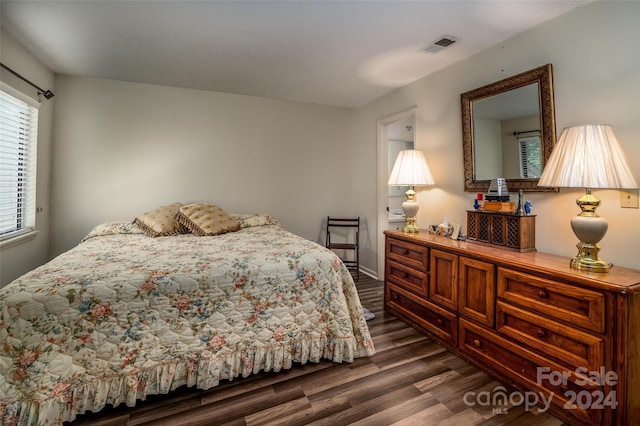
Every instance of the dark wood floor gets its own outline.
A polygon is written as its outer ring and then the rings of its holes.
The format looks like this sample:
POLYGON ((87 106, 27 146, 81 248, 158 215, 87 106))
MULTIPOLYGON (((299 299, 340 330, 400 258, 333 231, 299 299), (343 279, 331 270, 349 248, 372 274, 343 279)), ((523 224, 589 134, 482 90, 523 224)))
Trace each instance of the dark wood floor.
POLYGON ((362 303, 377 316, 368 322, 377 352, 373 357, 358 359, 351 364, 334 364, 330 362, 300 366, 277 373, 266 373, 244 379, 224 383, 216 388, 206 391, 182 388, 169 395, 151 397, 134 408, 120 407, 114 408, 108 407, 100 413, 80 416, 70 425, 251 425, 268 424, 305 425, 309 424, 334 426, 350 424, 383 425, 546 425, 564 425, 561 421, 546 413, 538 413, 536 408, 526 412, 523 406, 509 407, 506 414, 493 413, 492 407, 468 406, 464 399, 465 392, 490 392, 500 384, 481 371, 455 356, 383 310, 383 283, 361 275, 358 287, 362 303))

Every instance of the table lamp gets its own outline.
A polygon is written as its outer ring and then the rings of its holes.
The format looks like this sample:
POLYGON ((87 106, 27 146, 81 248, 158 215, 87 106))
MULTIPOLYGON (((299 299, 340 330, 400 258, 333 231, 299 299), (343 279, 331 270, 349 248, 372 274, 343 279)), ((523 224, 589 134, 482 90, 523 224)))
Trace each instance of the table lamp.
POLYGON ((416 216, 419 209, 419 205, 416 201, 416 194, 414 190, 414 186, 420 186, 433 185, 434 181, 422 151, 414 150, 403 150, 399 152, 393 167, 388 183, 390 185, 403 186, 407 185, 411 187, 405 192, 406 200, 401 206, 405 215, 405 223, 401 231, 407 234, 416 234, 420 231, 416 221, 416 216))
POLYGON ((590 193, 593 188, 610 189, 635 189, 639 187, 632 174, 620 145, 610 125, 582 125, 564 129, 557 144, 554 148, 539 180, 538 186, 551 187, 586 188, 586 194, 575 201, 581 209, 581 213, 571 219, 571 227, 579 240, 577 256, 571 259, 570 266, 575 269, 597 272, 608 272, 612 265, 599 258, 600 247, 598 243, 606 234, 608 227, 607 221, 595 212, 601 201, 590 193))

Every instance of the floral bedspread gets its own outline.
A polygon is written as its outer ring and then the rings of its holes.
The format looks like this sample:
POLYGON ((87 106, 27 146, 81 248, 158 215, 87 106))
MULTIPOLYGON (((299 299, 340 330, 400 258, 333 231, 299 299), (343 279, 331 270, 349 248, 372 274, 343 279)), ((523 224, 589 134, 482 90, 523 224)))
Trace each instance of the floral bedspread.
POLYGON ((0 289, 0 425, 58 425, 86 411, 99 411, 107 404, 132 406, 147 395, 167 393, 183 384, 205 389, 216 386, 220 380, 289 368, 295 363, 317 362, 322 358, 344 363, 375 352, 352 277, 332 251, 283 230, 275 220, 263 215, 238 215, 242 230, 214 237, 199 237, 189 234, 149 239, 133 224, 118 221, 96 227, 78 246, 0 289))

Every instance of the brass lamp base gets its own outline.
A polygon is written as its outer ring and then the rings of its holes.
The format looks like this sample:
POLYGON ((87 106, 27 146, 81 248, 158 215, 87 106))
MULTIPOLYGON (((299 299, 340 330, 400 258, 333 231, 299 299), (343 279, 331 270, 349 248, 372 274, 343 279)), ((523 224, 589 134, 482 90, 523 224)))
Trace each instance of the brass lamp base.
POLYGON ((577 256, 571 259, 570 266, 575 269, 593 272, 608 272, 612 265, 599 258, 599 253, 600 249, 598 242, 603 238, 606 233, 608 228, 608 224, 606 220, 598 215, 595 211, 600 204, 600 200, 596 197, 592 195, 590 189, 586 189, 586 194, 578 199, 576 203, 580 206, 581 210, 580 214, 572 218, 571 222, 571 226, 575 234, 580 241, 577 245, 578 251, 577 256))
POLYGON ((419 234, 419 229, 416 220, 416 216, 419 209, 419 205, 416 201, 416 192, 411 188, 405 192, 406 201, 402 203, 402 208, 405 215, 405 223, 401 231, 408 234, 419 234))
POLYGON ((600 251, 600 247, 596 244, 591 244, 580 242, 577 245, 579 251, 577 256, 571 259, 570 266, 575 269, 592 272, 608 272, 612 265, 612 264, 600 259, 598 253, 600 251))
POLYGON ((402 232, 408 234, 418 234, 419 230, 415 217, 406 217, 405 219, 405 223, 402 229, 402 232))

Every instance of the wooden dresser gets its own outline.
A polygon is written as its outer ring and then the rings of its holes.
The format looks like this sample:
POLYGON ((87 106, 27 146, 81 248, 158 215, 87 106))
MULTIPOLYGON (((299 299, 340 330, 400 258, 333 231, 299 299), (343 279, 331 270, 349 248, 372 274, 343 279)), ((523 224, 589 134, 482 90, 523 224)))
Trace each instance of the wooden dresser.
MULTIPOLYGON (((569 258, 537 252, 522 253, 473 243, 456 241, 424 231, 417 235, 407 235, 397 231, 386 231, 385 284, 385 309, 431 337, 461 357, 483 369, 521 395, 534 392, 551 400, 549 411, 571 424, 600 425, 640 425, 640 271, 614 266, 609 273, 580 272, 569 268, 569 258)), ((490 406, 495 410, 502 406, 490 406)))

